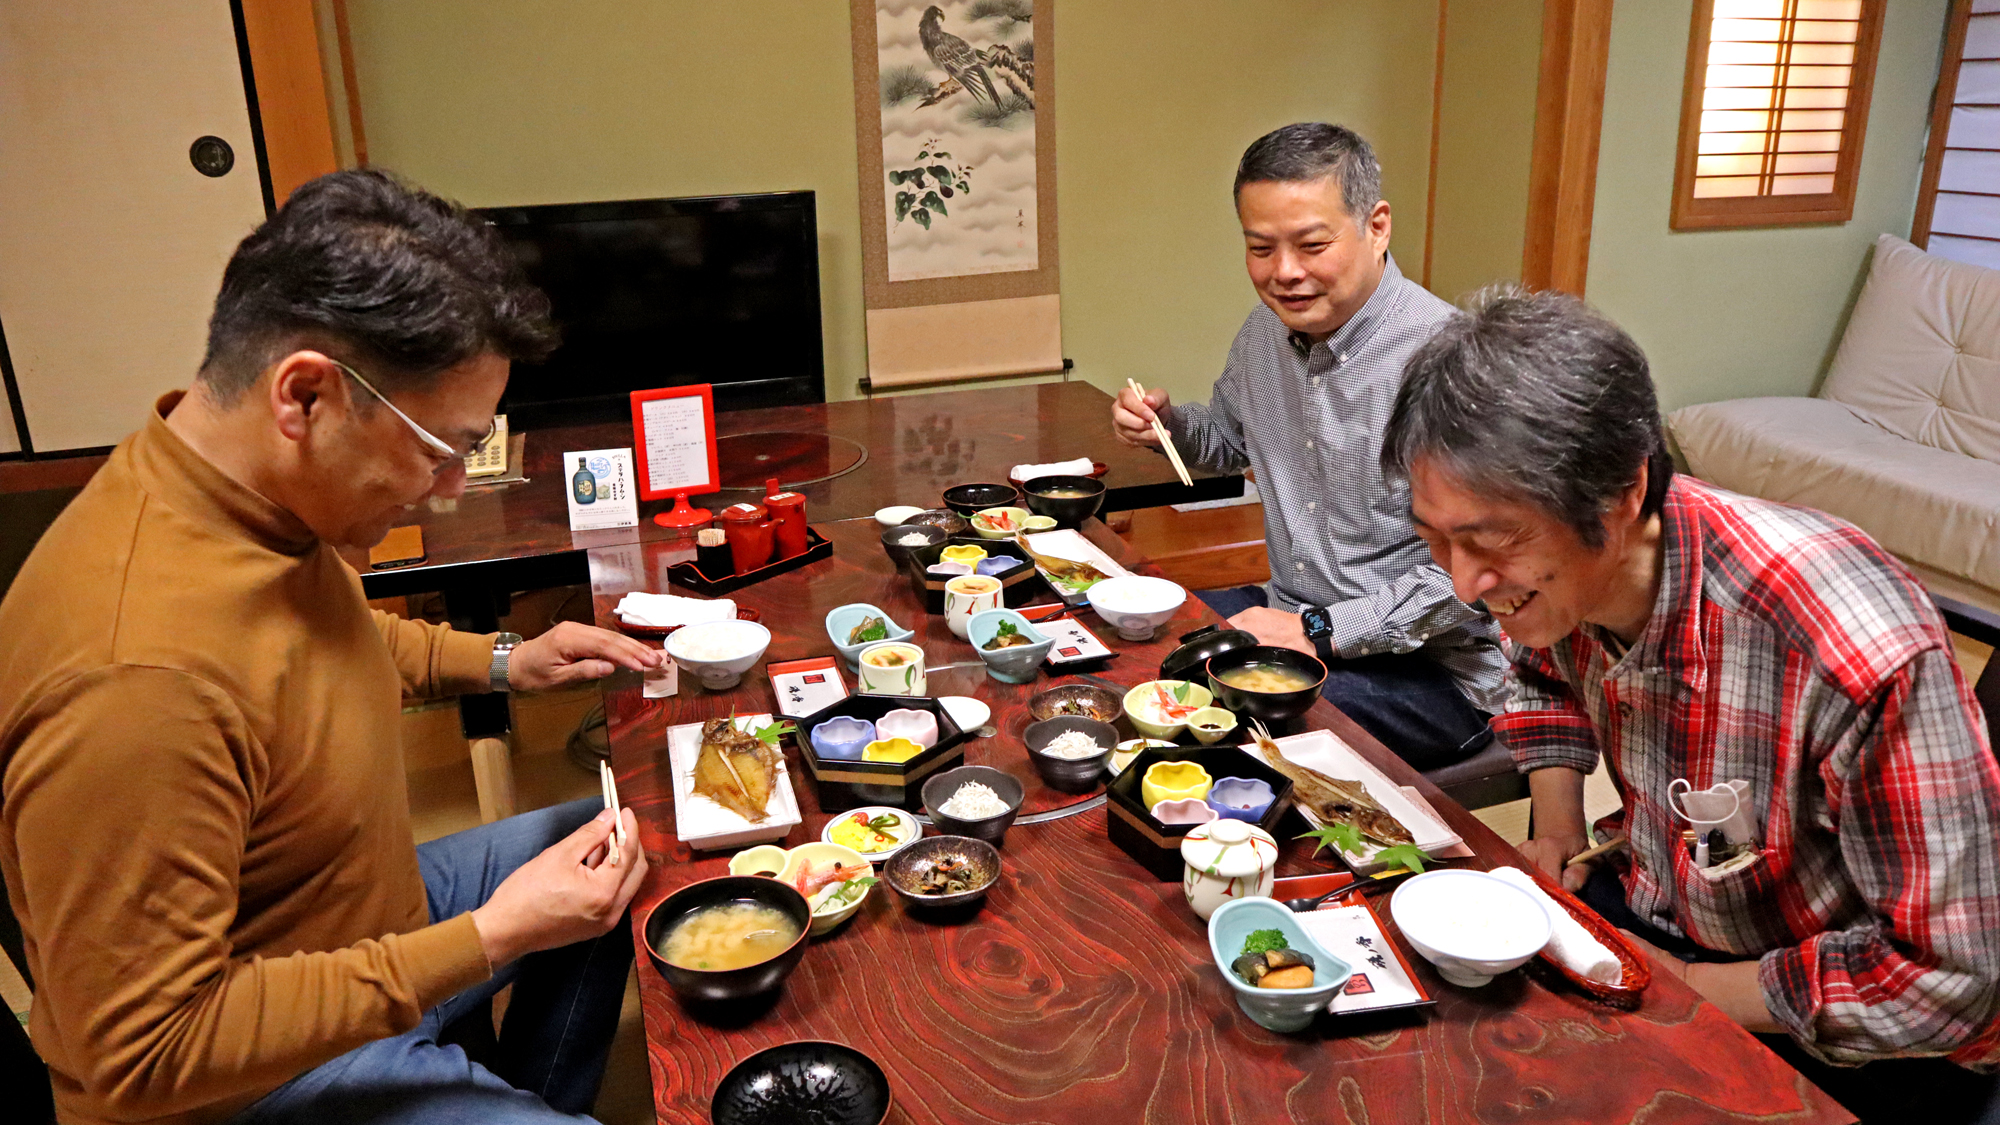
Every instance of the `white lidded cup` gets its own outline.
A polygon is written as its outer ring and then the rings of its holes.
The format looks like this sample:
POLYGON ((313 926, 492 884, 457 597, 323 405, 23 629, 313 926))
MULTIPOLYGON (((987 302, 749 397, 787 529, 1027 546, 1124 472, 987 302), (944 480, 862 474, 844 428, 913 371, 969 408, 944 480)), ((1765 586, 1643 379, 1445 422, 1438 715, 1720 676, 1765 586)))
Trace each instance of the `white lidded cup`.
POLYGON ((886 641, 873 644, 862 650, 857 661, 857 679, 860 692, 864 694, 910 696, 926 695, 925 653, 918 646, 904 641, 886 641))

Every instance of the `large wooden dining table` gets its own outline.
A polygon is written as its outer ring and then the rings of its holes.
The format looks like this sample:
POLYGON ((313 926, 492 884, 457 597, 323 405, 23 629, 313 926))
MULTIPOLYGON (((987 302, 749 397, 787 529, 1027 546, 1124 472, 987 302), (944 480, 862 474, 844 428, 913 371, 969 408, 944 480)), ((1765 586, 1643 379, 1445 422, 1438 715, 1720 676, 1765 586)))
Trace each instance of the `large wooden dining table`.
MULTIPOLYGON (((1043 789, 1020 743, 1029 695, 1057 683, 1084 681, 1122 688, 1151 678, 1179 635, 1216 619, 1193 597, 1150 643, 1123 642, 1083 610, 1083 623, 1120 654, 1101 672, 1014 686, 988 679, 973 650, 925 612, 884 555, 872 520, 815 525, 834 544, 834 556, 735 593, 774 633, 767 662, 832 654, 822 618, 839 604, 871 602, 916 631, 930 664, 930 693, 975 695, 991 707, 993 734, 968 744, 967 762, 1005 769, 1028 785, 1032 808, 1086 802, 1076 815, 1011 828, 1004 845, 1002 877, 974 916, 942 923, 908 913, 885 885, 870 893, 858 916, 812 945, 779 994, 724 1014, 683 1007, 644 954, 644 918, 670 891, 724 873, 729 853, 692 853, 678 839, 666 748, 668 728, 726 714, 776 710, 761 662, 735 690, 708 694, 686 677, 678 697, 643 699, 637 680, 606 693, 613 764, 624 802, 635 810, 651 868, 631 910, 657 1118, 666 1123, 707 1123, 712 1092, 731 1067, 758 1050, 794 1040, 834 1040, 864 1051, 885 1069, 894 1095, 889 1121, 966 1125, 1036 1123, 1207 1125, 1290 1122, 1399 1123, 1846 1122, 1854 1119, 1747 1033, 1662 970, 1635 1012, 1604 1007, 1540 970, 1511 972, 1476 990, 1447 984, 1413 951, 1408 957, 1436 1006, 1368 1016, 1324 1016, 1301 1034, 1272 1033, 1243 1015, 1207 951, 1205 924, 1189 908, 1178 882, 1159 882, 1107 838, 1106 809, 1081 797, 1043 789)), ((1525 863, 1520 854, 1324 700, 1304 717, 1307 727, 1330 729, 1402 785, 1415 786, 1473 850, 1472 868, 1525 863)), ((614 628, 617 598, 661 571, 624 555, 604 565, 594 584, 599 622, 614 628)), ((805 818, 782 844, 816 841, 826 821, 788 739, 788 769, 805 818)), ((1277 833, 1287 844, 1280 875, 1336 869, 1291 840, 1293 812, 1277 833)), ((1130 570, 1150 568, 1094 520, 1085 533, 1130 570)), ((1394 936, 1384 898, 1376 910, 1394 936)))

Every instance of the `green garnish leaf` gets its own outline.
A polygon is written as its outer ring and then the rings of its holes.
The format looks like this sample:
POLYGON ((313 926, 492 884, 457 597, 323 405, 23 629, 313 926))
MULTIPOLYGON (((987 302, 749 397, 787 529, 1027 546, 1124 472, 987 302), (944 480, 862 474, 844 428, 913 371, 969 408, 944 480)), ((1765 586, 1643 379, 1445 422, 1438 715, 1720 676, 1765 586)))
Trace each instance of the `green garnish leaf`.
POLYGON ((891 835, 901 822, 898 818, 889 814, 882 814, 865 821, 865 827, 885 835, 891 835))
POLYGON ((1186 703, 1189 691, 1192 685, 1187 682, 1181 682, 1179 686, 1173 692, 1176 703, 1186 703))
POLYGON ((1275 950, 1291 948, 1283 931, 1276 928, 1251 931, 1247 936, 1241 954, 1265 953, 1275 950))
POLYGON ((775 746, 783 735, 794 732, 796 728, 793 724, 787 721, 780 721, 752 732, 755 737, 768 744, 775 746))
POLYGON ((994 638, 1019 635, 1019 630, 1012 621, 1003 619, 996 630, 994 638))
POLYGON ((1316 843, 1313 854, 1330 845, 1344 854, 1359 855, 1364 851, 1363 838, 1358 829, 1348 824, 1331 822, 1297 837, 1297 839, 1314 839, 1316 843))
POLYGON ((1381 875, 1391 874, 1398 869, 1406 869, 1412 872, 1421 874, 1432 857, 1426 852, 1412 844, 1399 844, 1382 849, 1375 857, 1390 865, 1381 875))

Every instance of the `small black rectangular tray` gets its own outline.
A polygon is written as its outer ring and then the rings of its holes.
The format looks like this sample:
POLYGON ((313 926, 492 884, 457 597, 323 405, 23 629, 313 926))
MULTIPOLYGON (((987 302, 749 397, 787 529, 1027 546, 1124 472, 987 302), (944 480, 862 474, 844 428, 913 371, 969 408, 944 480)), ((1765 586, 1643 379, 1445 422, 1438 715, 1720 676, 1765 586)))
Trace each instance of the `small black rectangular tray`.
POLYGON ((1257 825, 1271 833, 1291 805, 1293 781, 1234 746, 1220 745, 1146 749, 1136 756, 1107 788, 1107 830, 1110 840, 1161 881, 1179 881, 1183 876, 1183 863, 1179 848, 1183 838, 1195 825, 1165 825, 1152 816, 1141 797, 1141 782, 1147 769, 1160 762, 1195 761, 1214 779, 1233 777, 1262 779, 1270 785, 1277 796, 1257 825))
POLYGON ((1002 586, 1002 605, 1018 609, 1049 590, 1022 547, 1012 541, 983 539, 975 536, 960 536, 936 544, 911 550, 906 556, 902 569, 911 582, 913 592, 930 615, 944 614, 944 592, 948 578, 927 574, 927 568, 941 561, 943 550, 948 546, 969 544, 984 548, 990 557, 1008 557, 1017 560, 1017 566, 991 576, 999 580, 1002 586))
POLYGON ((964 764, 964 745, 969 739, 936 698, 854 694, 795 722, 794 738, 809 781, 823 812, 838 812, 869 805, 892 806, 914 811, 921 807, 921 784, 937 773, 964 764), (939 739, 933 746, 906 762, 894 763, 820 757, 811 745, 811 728, 841 715, 877 722, 889 711, 906 708, 929 711, 938 719, 939 739))
POLYGON ((803 553, 773 562, 747 572, 711 579, 693 561, 673 564, 668 571, 669 580, 696 593, 714 596, 723 595, 831 556, 834 550, 830 542, 808 526, 808 547, 803 553))

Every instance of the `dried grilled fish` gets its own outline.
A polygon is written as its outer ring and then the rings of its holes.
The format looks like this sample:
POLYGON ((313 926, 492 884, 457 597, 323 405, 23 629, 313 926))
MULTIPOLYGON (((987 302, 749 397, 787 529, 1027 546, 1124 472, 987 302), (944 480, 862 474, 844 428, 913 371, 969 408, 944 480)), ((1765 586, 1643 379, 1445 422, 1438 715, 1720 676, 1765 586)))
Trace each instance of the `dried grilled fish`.
POLYGON ((1351 825, 1363 835, 1385 845, 1414 844, 1414 838, 1407 828, 1370 796, 1361 781, 1335 779, 1287 759, 1259 721, 1252 720, 1250 725, 1258 747, 1269 764, 1294 782, 1293 798, 1324 821, 1351 825))
POLYGON ((1025 535, 1017 534, 1015 541, 1038 567, 1046 574, 1072 582, 1088 584, 1103 580, 1110 577, 1090 564, 1052 556, 1039 554, 1030 548, 1025 535))
POLYGON ((767 820, 766 806, 775 787, 778 756, 776 748, 753 735, 737 729, 731 719, 715 719, 704 723, 701 734, 701 748, 693 773, 693 792, 709 798, 752 823, 767 820))

